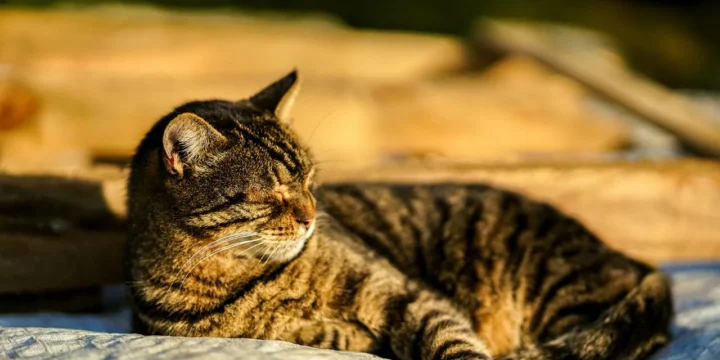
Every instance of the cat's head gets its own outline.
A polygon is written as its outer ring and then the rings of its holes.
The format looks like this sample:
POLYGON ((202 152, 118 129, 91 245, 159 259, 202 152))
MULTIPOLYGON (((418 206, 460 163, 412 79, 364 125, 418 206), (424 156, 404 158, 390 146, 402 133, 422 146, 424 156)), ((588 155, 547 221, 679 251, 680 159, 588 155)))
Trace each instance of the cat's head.
MULTIPOLYGON (((159 121, 142 142, 133 161, 129 193, 130 217, 151 216, 156 214, 142 214, 149 202, 162 201, 162 220, 204 239, 216 240, 236 236, 229 244, 260 239, 257 249, 271 248, 288 253, 283 257, 291 257, 300 250, 315 228, 316 204, 313 194, 314 166, 309 150, 301 145, 295 134, 288 126, 290 111, 299 86, 298 74, 294 71, 249 98, 238 101, 198 101, 182 105, 159 121), (154 198, 139 202, 132 197, 153 194, 154 198), (144 185, 146 181, 155 185, 144 185)), ((261 254, 259 250, 248 254, 261 254)))

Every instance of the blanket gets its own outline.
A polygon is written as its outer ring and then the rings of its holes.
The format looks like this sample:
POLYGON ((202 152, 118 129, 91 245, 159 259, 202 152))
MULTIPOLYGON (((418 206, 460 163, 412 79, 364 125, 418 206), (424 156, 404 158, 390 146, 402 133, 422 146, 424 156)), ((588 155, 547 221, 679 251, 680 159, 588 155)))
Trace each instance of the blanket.
MULTIPOLYGON (((124 289, 120 287, 109 287, 105 292, 105 312, 98 314, 70 314, 48 313, 13 315, 0 315, 0 359, 149 359, 153 360, 168 359, 264 359, 277 360, 336 359, 340 360, 369 359, 376 357, 365 354, 314 349, 278 341, 265 341, 248 339, 194 338, 151 336, 144 336, 130 333, 130 311, 124 289)), ((672 277, 676 314, 672 328, 672 341, 653 356, 652 360, 720 360, 720 263, 703 264, 681 264, 669 265, 662 267, 672 277)))

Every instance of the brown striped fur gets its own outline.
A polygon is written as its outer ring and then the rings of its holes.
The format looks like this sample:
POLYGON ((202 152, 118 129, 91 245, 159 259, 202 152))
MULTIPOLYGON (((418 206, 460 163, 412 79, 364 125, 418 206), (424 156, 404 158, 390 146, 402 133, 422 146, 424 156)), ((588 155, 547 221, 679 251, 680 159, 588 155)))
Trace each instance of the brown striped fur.
POLYGON ((278 339, 321 348, 368 352, 399 359, 641 359, 667 341, 672 306, 667 279, 655 270, 606 247, 582 225, 549 206, 508 192, 477 184, 402 185, 373 183, 328 185, 313 189, 314 166, 311 156, 284 122, 298 84, 294 72, 245 101, 208 101, 185 104, 159 121, 142 141, 133 160, 129 186, 129 227, 128 278, 134 301, 136 330, 150 334, 278 339))

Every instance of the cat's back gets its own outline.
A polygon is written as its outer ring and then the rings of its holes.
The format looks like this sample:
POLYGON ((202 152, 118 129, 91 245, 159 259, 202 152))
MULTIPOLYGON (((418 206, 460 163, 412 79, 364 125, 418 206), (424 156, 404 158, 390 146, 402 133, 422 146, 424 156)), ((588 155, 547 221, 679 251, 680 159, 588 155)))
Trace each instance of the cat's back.
MULTIPOLYGON (((386 208, 392 212, 403 211, 405 207, 421 211, 420 207, 425 207, 439 211, 452 207, 467 205, 475 205, 486 206, 487 210, 491 212, 493 203, 510 207, 518 205, 534 207, 539 209, 526 209, 530 211, 536 210, 540 211, 539 207, 554 211, 551 207, 544 203, 530 199, 512 191, 480 183, 395 183, 373 182, 359 182, 355 183, 337 183, 322 185, 317 192, 318 201, 330 211, 334 212, 341 207, 345 208, 363 205, 370 207, 386 208)), ((507 210, 503 208, 498 210, 507 210)))
MULTIPOLYGON (((358 235, 364 243, 391 260, 394 264, 410 275, 426 279, 434 277, 429 270, 449 266, 449 259, 459 259, 473 247, 480 247, 477 255, 486 258, 501 258, 510 261, 517 255, 538 247, 549 249, 559 240, 564 244, 585 247, 603 246, 596 237, 579 222, 546 203, 534 200, 513 192, 482 184, 448 183, 406 184, 376 183, 339 183, 320 186, 317 196, 323 210, 352 232, 358 235)), ((476 257, 476 262, 483 259, 476 257)))
POLYGON ((353 230, 375 226, 382 227, 384 231, 395 231, 401 238, 406 230, 408 235, 418 239, 425 233, 441 229, 445 232, 458 230, 461 224, 480 222, 487 228, 496 226, 509 227, 535 225, 549 226, 556 222, 575 222, 572 218, 547 203, 532 199, 512 191, 478 183, 425 183, 421 184, 360 182, 361 183, 340 183, 324 185, 317 190, 318 202, 328 214, 353 230))

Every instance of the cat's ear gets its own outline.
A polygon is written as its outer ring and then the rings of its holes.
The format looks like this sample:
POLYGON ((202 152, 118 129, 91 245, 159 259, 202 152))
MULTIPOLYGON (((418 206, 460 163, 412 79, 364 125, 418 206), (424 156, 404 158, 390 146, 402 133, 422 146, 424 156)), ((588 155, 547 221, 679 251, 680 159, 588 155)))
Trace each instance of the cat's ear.
POLYGON ((228 141, 227 139, 201 117, 191 113, 182 113, 169 122, 165 130, 163 137, 163 158, 166 169, 171 174, 183 178, 184 169, 200 165, 209 158, 228 141))
POLYGON ((292 72, 268 86, 256 94, 249 98, 249 101, 258 108, 271 112, 282 122, 286 123, 290 121, 290 115, 294 102, 300 87, 300 79, 297 70, 293 70, 292 72))

